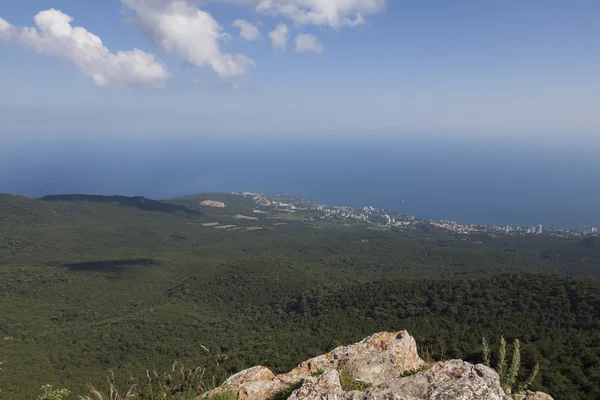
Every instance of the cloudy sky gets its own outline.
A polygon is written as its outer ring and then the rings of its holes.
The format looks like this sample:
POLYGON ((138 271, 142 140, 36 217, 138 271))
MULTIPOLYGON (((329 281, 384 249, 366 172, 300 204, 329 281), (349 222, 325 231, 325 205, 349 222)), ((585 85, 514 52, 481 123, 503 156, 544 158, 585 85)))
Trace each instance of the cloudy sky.
POLYGON ((554 0, 454 1, 406 0, 24 0, 7 2, 0 8, 0 136, 52 134, 260 134, 295 135, 316 132, 368 134, 375 131, 396 134, 541 135, 599 135, 600 123, 600 3, 596 0, 569 2, 554 0))

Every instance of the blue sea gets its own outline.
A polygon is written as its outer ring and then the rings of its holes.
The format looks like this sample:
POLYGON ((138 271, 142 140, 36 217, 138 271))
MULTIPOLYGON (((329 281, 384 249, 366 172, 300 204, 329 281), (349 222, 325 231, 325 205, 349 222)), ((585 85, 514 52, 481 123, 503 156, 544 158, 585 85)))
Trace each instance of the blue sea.
POLYGON ((582 141, 568 141, 481 139, 434 137, 398 137, 379 135, 264 137, 257 135, 221 137, 151 136, 111 135, 106 137, 48 136, 4 140, 0 149, 0 191, 36 197, 49 194, 74 193, 138 195, 159 199, 202 192, 246 191, 267 194, 286 193, 333 205, 372 206, 398 211, 421 218, 454 220, 469 223, 530 226, 539 225, 581 229, 600 225, 600 153, 598 145, 588 146, 582 141))

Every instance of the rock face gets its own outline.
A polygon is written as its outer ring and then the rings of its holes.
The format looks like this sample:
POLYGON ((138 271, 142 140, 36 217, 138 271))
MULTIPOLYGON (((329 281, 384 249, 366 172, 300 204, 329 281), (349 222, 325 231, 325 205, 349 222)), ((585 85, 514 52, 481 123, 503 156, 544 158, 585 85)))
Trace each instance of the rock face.
POLYGON ((553 400, 553 398, 547 394, 542 392, 537 392, 527 391, 522 394, 513 396, 515 400, 553 400))
POLYGON ((344 398, 344 392, 340 383, 339 374, 336 370, 330 370, 318 376, 314 377, 312 376, 305 379, 301 387, 292 393, 288 400, 340 400, 344 398))
POLYGON ((453 360, 448 362, 436 363, 429 369, 406 378, 396 379, 368 389, 364 392, 353 392, 345 399, 360 400, 392 399, 403 400, 424 400, 428 399, 445 400, 468 400, 472 399, 491 400, 511 400, 501 388, 498 375, 494 370, 482 365, 473 365, 460 360, 453 360))
POLYGON ((226 392, 232 392, 244 399, 267 399, 288 386, 280 382, 274 380, 275 376, 267 367, 257 366, 252 368, 242 371, 230 377, 218 388, 212 391, 210 395, 226 392))
POLYGON ((289 383, 295 383, 313 374, 319 370, 342 369, 348 372, 353 378, 374 384, 378 384, 402 375, 406 371, 420 368, 424 363, 418 354, 415 340, 405 330, 396 332, 383 332, 372 335, 355 344, 347 346, 341 346, 326 354, 305 361, 287 374, 279 375, 278 378, 289 383))
MULTIPOLYGON (((498 374, 492 369, 482 365, 475 365, 459 360, 454 360, 426 365, 418 355, 415 340, 405 331, 376 333, 353 345, 339 347, 328 353, 303 362, 286 374, 275 375, 265 367, 254 367, 233 375, 220 386, 206 394, 210 396, 230 391, 244 400, 266 400, 293 387, 297 387, 287 399, 294 400, 475 400, 510 400, 501 387, 498 374), (340 381, 340 371, 356 380, 372 384, 369 388, 362 392, 356 391, 345 392, 340 381), (403 376, 407 372, 415 372, 409 376, 403 376)), ((550 396, 543 393, 527 392, 518 396, 514 396, 514 400, 553 400, 550 396)))

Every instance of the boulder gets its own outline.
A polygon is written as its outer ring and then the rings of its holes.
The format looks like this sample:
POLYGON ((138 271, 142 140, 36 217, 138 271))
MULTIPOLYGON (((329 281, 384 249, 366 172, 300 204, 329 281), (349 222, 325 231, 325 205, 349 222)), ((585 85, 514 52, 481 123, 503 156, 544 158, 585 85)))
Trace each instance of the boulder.
POLYGON ((241 400, 247 400, 266 399, 285 389, 286 385, 279 381, 274 380, 274 374, 268 368, 261 366, 257 366, 252 368, 244 370, 230 377, 219 387, 207 393, 207 396, 212 396, 226 392, 230 392, 236 394, 241 400))
POLYGON ((494 370, 483 365, 475 365, 459 360, 452 360, 447 362, 437 363, 427 370, 408 377, 398 378, 392 380, 370 388, 363 392, 351 392, 347 394, 346 400, 427 400, 431 399, 440 400, 510 400, 501 387, 498 375, 494 370))
POLYGON ((344 394, 339 378, 339 373, 335 370, 330 370, 318 376, 312 376, 304 380, 302 386, 292 393, 288 400, 343 400, 344 394))
POLYGON ((378 384, 400 376, 406 371, 418 369, 424 364, 417 351, 416 341, 405 330, 396 332, 383 332, 372 335, 355 344, 339 347, 326 354, 305 361, 289 373, 280 375, 276 378, 291 384, 295 383, 310 376, 320 369, 327 371, 333 369, 337 370, 342 369, 346 370, 353 378, 374 384, 378 384))
POLYGON ((549 395, 545 393, 541 392, 539 392, 525 391, 524 393, 515 395, 513 397, 514 400, 553 400, 553 398, 549 395))

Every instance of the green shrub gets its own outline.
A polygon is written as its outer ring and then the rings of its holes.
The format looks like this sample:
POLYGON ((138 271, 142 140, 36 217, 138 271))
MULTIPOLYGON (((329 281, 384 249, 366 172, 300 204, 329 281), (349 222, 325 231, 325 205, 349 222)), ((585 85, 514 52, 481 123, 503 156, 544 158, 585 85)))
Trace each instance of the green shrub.
POLYGON ((41 387, 42 394, 38 398, 38 400, 64 400, 68 398, 70 394, 70 391, 66 389, 54 389, 53 385, 47 384, 41 387))

